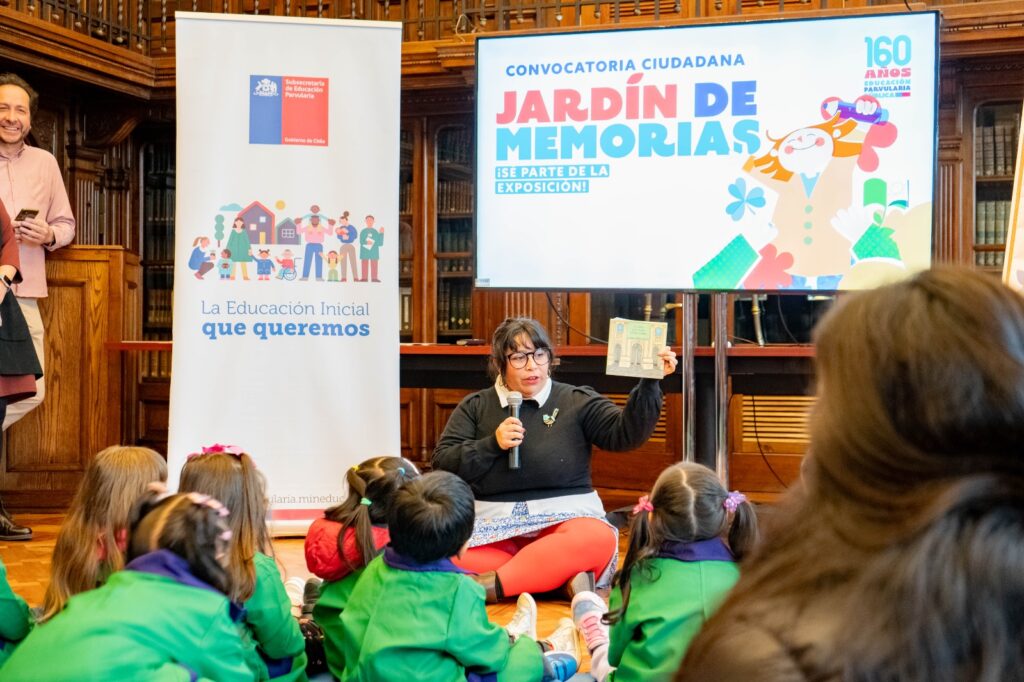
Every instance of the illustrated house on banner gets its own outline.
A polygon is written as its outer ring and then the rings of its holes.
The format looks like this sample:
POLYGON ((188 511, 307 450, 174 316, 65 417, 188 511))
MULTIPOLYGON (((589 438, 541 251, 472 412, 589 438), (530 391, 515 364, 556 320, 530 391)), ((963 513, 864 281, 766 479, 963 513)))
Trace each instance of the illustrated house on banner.
POLYGON ((245 228, 249 233, 250 242, 254 245, 258 244, 262 245, 275 243, 274 224, 274 215, 269 209, 258 202, 253 202, 238 214, 243 220, 245 228))
POLYGON ((276 227, 277 238, 275 243, 289 245, 299 245, 300 239, 295 222, 289 217, 281 221, 276 227))

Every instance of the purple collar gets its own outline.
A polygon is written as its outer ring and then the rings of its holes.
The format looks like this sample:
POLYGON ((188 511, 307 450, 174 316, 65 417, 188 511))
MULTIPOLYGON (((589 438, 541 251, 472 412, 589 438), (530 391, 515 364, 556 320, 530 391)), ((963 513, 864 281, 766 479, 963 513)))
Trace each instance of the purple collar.
MULTIPOLYGON (((211 591, 223 596, 222 592, 206 582, 193 575, 186 560, 168 549, 160 549, 139 556, 126 565, 125 569, 169 578, 183 585, 211 591)), ((233 621, 238 622, 245 616, 245 609, 230 601, 229 613, 233 621)))
POLYGON ((720 536, 710 539, 693 542, 667 542, 662 545, 656 557, 673 559, 684 562, 715 561, 735 562, 735 558, 720 536))
POLYGON ((389 545, 384 551, 383 560, 389 567, 401 570, 417 572, 450 572, 468 574, 472 573, 457 566, 450 559, 446 558, 426 563, 420 563, 413 559, 398 553, 389 545))

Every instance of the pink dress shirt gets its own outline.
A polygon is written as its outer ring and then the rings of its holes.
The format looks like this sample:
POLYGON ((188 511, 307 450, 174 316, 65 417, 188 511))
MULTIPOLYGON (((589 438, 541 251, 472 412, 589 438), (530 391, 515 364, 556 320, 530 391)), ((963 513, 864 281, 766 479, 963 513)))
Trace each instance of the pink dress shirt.
POLYGON ((0 154, 0 199, 12 219, 23 208, 38 209, 42 218, 52 227, 56 241, 52 247, 32 246, 22 243, 19 248, 23 281, 12 288, 16 296, 26 298, 41 298, 47 296, 44 249, 54 250, 72 242, 75 235, 75 222, 61 172, 54 156, 45 150, 23 145, 20 150, 10 157, 0 154))

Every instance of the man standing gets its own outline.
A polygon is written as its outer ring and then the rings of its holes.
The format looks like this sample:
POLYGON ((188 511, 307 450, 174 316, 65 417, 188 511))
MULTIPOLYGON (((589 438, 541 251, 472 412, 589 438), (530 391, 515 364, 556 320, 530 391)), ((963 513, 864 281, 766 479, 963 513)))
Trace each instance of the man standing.
MULTIPOLYGON (((38 94, 23 80, 13 73, 2 73, 0 77, 0 199, 13 220, 21 214, 22 219, 12 221, 19 247, 23 281, 12 288, 25 317, 40 364, 44 364, 44 331, 37 300, 47 296, 45 253, 70 244, 75 234, 75 222, 59 166, 53 155, 41 149, 25 145, 38 104, 38 94)), ((2 426, 4 431, 41 403, 44 397, 44 378, 38 379, 36 397, 17 402, 9 407, 2 426)), ((0 501, 0 540, 26 540, 32 537, 31 529, 15 524, 0 501)))

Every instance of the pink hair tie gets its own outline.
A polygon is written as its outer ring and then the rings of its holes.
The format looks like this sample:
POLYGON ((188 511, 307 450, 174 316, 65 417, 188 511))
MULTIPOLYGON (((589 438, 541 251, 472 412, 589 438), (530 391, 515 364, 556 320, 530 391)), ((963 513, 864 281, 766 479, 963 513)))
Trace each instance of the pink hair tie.
POLYGON ((748 498, 742 493, 738 491, 731 491, 727 496, 723 503, 723 507, 730 513, 734 513, 739 505, 748 501, 748 498))
POLYGON ((632 514, 637 515, 643 511, 652 512, 654 508, 650 501, 648 495, 639 496, 638 503, 632 508, 632 514))
POLYGON ((210 446, 203 446, 200 452, 196 453, 192 453, 187 456, 187 460, 200 455, 211 454, 228 454, 237 457, 247 453, 239 446, 221 444, 217 443, 210 446))

